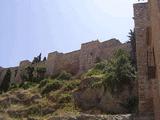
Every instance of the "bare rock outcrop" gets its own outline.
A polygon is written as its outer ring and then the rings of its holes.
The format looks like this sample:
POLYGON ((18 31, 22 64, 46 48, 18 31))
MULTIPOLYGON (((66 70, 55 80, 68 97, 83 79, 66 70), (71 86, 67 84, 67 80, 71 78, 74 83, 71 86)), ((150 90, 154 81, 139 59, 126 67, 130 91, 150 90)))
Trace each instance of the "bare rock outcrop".
POLYGON ((76 105, 84 110, 90 110, 94 108, 98 108, 97 109, 102 111, 103 112, 110 113, 123 114, 128 112, 128 111, 122 104, 126 102, 127 98, 129 98, 131 95, 127 87, 120 93, 117 95, 116 93, 115 95, 110 93, 110 92, 104 90, 104 86, 103 85, 99 87, 90 87, 92 86, 91 84, 96 81, 97 81, 101 80, 97 78, 87 78, 82 81, 79 88, 74 94, 74 98, 76 105))

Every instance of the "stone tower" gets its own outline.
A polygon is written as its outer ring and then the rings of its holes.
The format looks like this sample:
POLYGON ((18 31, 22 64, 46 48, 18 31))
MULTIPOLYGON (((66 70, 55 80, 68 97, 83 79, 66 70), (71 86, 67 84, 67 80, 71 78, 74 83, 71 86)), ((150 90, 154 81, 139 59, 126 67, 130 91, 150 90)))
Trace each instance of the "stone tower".
MULTIPOLYGON (((160 33, 159 35, 160 29, 160 0, 149 0, 148 3, 143 3, 135 4, 134 7, 134 15, 135 25, 137 52, 137 60, 138 76, 139 96, 139 111, 140 115, 147 115, 154 116, 154 120, 160 120, 160 33)), ((147 119, 150 120, 150 118, 147 119)))

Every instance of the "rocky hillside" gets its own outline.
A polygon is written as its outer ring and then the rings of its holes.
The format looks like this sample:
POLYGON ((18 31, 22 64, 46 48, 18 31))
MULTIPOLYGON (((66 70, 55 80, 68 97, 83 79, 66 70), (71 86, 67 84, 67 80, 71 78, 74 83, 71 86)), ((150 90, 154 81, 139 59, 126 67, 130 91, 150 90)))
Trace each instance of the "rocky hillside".
MULTIPOLYGON (((136 112, 137 103, 137 99, 135 75, 135 70, 131 63, 130 59, 128 55, 125 51, 119 50, 111 60, 106 61, 102 61, 96 64, 93 68, 79 76, 73 76, 69 73, 65 72, 60 73, 59 75, 51 78, 47 78, 37 81, 33 81, 27 80, 19 84, 10 84, 8 88, 4 90, 1 89, 2 94, 0 96, 0 119, 5 120, 96 120, 132 120, 131 115, 128 114, 136 112), (114 115, 116 114, 127 114, 125 115, 114 115)), ((5 88, 6 86, 1 87, 5 88)))

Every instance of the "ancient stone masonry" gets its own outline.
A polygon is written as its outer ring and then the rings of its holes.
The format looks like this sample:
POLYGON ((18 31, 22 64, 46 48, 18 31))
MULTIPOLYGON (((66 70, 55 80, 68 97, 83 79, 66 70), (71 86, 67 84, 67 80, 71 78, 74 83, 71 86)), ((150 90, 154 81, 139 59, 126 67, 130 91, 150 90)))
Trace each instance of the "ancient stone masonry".
MULTIPOLYGON (((92 67, 98 62, 101 60, 106 60, 110 58, 116 50, 120 48, 125 50, 130 51, 131 49, 130 43, 126 43, 122 44, 119 40, 115 39, 111 39, 111 40, 100 42, 98 40, 85 43, 81 45, 81 49, 79 50, 64 54, 65 53, 53 52, 48 54, 48 57, 46 61, 35 64, 33 64, 29 61, 27 60, 20 62, 20 63, 19 67, 11 68, 12 74, 11 81, 21 82, 22 80, 21 76, 21 72, 27 67, 31 65, 34 67, 45 67, 47 71, 46 72, 46 76, 52 76, 56 75, 62 71, 65 71, 70 73, 74 75, 80 74, 84 72, 92 67)), ((0 73, 2 73, 0 76, 0 81, 2 81, 6 71, 6 69, 2 68, 0 69, 0 73)))
POLYGON ((135 16, 134 18, 135 20, 135 28, 136 36, 137 54, 137 60, 138 72, 139 96, 139 107, 140 112, 144 113, 149 112, 153 112, 153 102, 151 88, 151 80, 148 80, 148 74, 147 76, 148 71, 147 50, 148 50, 147 41, 147 29, 149 25, 148 10, 148 4, 146 3, 139 3, 141 4, 136 4, 134 5, 135 13, 134 12, 135 16))
POLYGON ((160 69, 160 33, 159 35, 160 29, 160 4, 160 0, 150 0, 146 3, 143 3, 135 4, 134 7, 135 30, 136 35, 137 55, 138 78, 139 94, 139 113, 143 115, 146 114, 154 115, 155 119, 156 120, 160 120, 160 69))
POLYGON ((50 53, 49 53, 47 61, 46 60, 47 75, 51 76, 54 75, 58 74, 60 71, 64 70, 70 73, 75 74, 78 72, 79 66, 79 56, 80 52, 79 51, 75 51, 70 53, 65 54, 56 52, 50 53))
POLYGON ((111 58, 111 57, 116 50, 120 48, 130 51, 131 48, 129 43, 122 44, 122 43, 115 39, 113 39, 103 42, 102 43, 97 40, 98 41, 94 41, 82 44, 80 50, 65 54, 56 52, 50 53, 49 53, 47 61, 46 60, 47 75, 52 75, 56 74, 61 71, 64 70, 73 74, 78 74, 82 73, 87 70, 94 66, 97 61, 98 63, 98 60, 105 60, 111 58))
POLYGON ((82 72, 92 67, 95 62, 96 64, 96 59, 100 58, 100 42, 98 41, 92 41, 94 42, 90 42, 88 43, 82 44, 80 54, 80 65, 79 63, 80 67, 80 72, 82 72))

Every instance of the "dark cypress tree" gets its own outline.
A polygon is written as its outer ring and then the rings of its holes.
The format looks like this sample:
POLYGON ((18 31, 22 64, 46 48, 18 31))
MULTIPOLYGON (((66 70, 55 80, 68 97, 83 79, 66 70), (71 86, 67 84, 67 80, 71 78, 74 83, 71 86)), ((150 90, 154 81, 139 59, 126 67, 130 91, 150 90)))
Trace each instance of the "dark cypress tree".
POLYGON ((137 68, 137 64, 136 55, 136 42, 135 31, 133 30, 134 31, 130 30, 128 37, 129 37, 131 44, 132 49, 131 54, 132 64, 133 64, 135 68, 137 68))
POLYGON ((41 62, 41 54, 42 56, 41 52, 38 57, 36 58, 38 58, 38 62, 41 62))
POLYGON ((43 59, 43 62, 47 60, 47 58, 45 56, 43 59))
POLYGON ((10 86, 11 72, 11 70, 9 69, 7 69, 6 73, 2 82, 0 86, 0 91, 3 92, 7 92, 10 86))
POLYGON ((41 62, 41 54, 42 56, 41 52, 36 58, 35 56, 33 60, 32 63, 33 64, 41 62))

